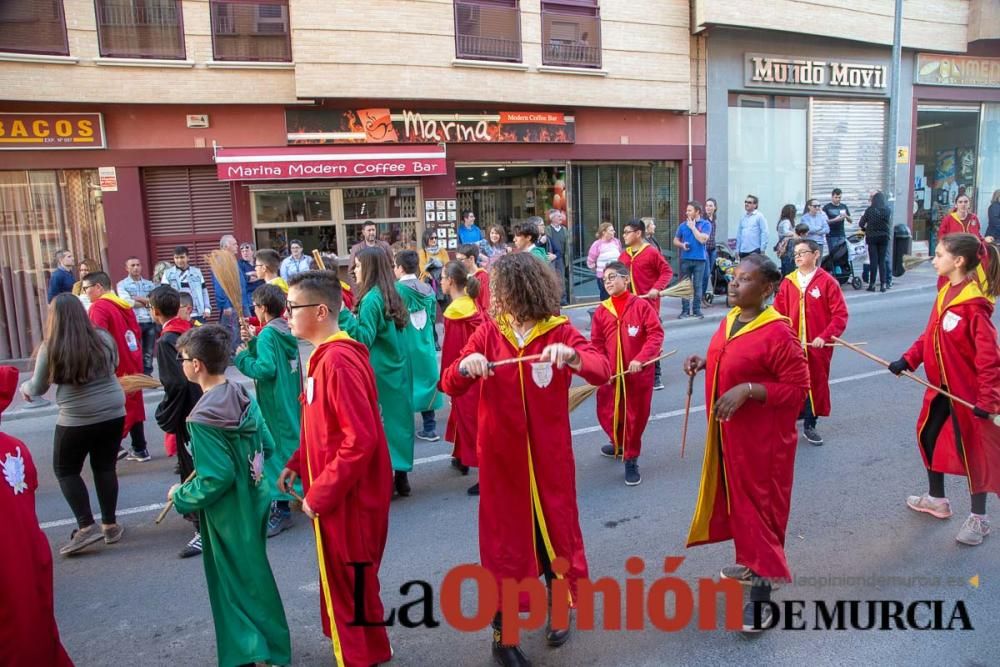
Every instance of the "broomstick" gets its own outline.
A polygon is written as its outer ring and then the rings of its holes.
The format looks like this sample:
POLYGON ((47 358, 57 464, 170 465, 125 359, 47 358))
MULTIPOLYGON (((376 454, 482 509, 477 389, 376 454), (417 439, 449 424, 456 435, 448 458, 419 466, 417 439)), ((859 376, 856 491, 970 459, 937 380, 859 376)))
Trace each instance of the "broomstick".
POLYGON ((122 388, 125 394, 128 394, 145 389, 156 389, 162 386, 160 382, 156 379, 147 375, 141 374, 132 374, 119 377, 118 381, 122 388))
MULTIPOLYGON (((966 407, 971 410, 977 408, 974 404, 951 393, 937 386, 909 371, 902 371, 900 375, 910 378, 923 386, 949 398, 953 401, 966 407)), ((888 368, 891 363, 873 354, 867 352, 859 348, 852 344, 842 340, 837 337, 832 337, 835 341, 875 362, 888 368)), ((995 425, 1000 426, 1000 414, 990 415, 991 422, 995 425)))
MULTIPOLYGON (((659 291, 659 297, 669 297, 685 299, 691 299, 694 295, 694 291, 693 284, 690 278, 685 278, 672 286, 659 291)), ((562 311, 591 307, 595 307, 601 305, 601 301, 574 304, 561 307, 562 311)), ((640 298, 651 298, 644 293, 637 297, 640 298)))
MULTIPOLYGON (((173 498, 171 497, 155 520, 155 524, 160 524, 173 507, 174 503, 173 498)), ((184 483, 189 482, 195 478, 196 473, 193 470, 184 481, 184 483)))
MULTIPOLYGON (((835 343, 825 343, 822 347, 844 347, 846 346, 842 343, 833 342, 835 343)), ((853 345, 858 346, 863 346, 869 344, 865 341, 861 341, 853 344, 853 345)), ((811 343, 803 343, 803 347, 806 348, 812 347, 811 343)))
MULTIPOLYGON (((535 361, 541 358, 541 354, 534 354, 521 357, 516 357, 504 360, 488 362, 488 368, 492 370, 497 367, 531 361, 535 361)), ((468 377, 468 372, 460 368, 459 373, 465 377, 468 377)))
POLYGON ((320 270, 326 270, 326 266, 321 254, 317 248, 312 251, 312 255, 315 263, 320 270))
POLYGON ((693 391, 694 375, 689 375, 685 407, 683 426, 682 430, 681 457, 683 460, 686 446, 686 437, 688 429, 688 425, 693 391))
POLYGON ((209 265, 211 270, 236 313, 241 326, 245 326, 243 307, 242 282, 240 276, 240 270, 235 257, 229 252, 218 248, 203 258, 209 265))
POLYGON ((931 256, 923 257, 910 255, 904 255, 902 261, 904 270, 910 270, 934 258, 931 256))
MULTIPOLYGON (((569 412, 572 412, 584 402, 598 390, 600 386, 591 385, 587 384, 569 389, 569 412)), ((673 355, 678 350, 672 350, 652 359, 642 363, 642 368, 673 355)), ((628 370, 609 377, 608 384, 628 374, 628 370)))

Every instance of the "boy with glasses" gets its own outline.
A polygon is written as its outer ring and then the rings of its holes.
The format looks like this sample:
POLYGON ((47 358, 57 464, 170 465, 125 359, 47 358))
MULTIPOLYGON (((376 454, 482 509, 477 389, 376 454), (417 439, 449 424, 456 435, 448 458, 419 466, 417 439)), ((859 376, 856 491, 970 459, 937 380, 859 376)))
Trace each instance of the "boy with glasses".
POLYGON ((255 253, 255 272, 263 279, 265 284, 274 285, 278 287, 287 295, 288 289, 287 281, 280 274, 281 261, 280 257, 276 251, 272 249, 261 249, 255 253))
MULTIPOLYGON (((625 265, 630 276, 630 290, 634 295, 648 299, 659 321, 661 300, 659 292, 667 287, 673 275, 672 268, 660 252, 645 240, 645 225, 639 220, 633 219, 624 225, 622 235, 626 247, 620 256, 618 261, 625 265)), ((653 390, 663 390, 660 362, 656 362, 654 369, 653 390)))

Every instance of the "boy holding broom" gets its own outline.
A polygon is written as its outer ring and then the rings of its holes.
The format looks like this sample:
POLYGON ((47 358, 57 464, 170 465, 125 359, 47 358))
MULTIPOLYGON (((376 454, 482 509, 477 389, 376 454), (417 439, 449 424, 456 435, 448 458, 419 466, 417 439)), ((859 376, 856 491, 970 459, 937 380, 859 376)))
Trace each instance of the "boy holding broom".
POLYGON ((594 314, 591 333, 593 346, 607 358, 614 377, 612 384, 601 385, 597 392, 597 409, 599 422, 611 441, 600 450, 603 455, 624 460, 626 486, 636 486, 642 481, 637 464, 641 449, 641 439, 649 417, 653 389, 654 367, 643 367, 643 363, 658 357, 664 336, 659 318, 647 300, 641 299, 629 291, 629 271, 623 263, 615 261, 606 265, 603 280, 610 297, 604 301, 594 314))
POLYGON ((192 480, 171 488, 168 496, 180 514, 198 512, 203 540, 203 560, 216 633, 218 665, 225 667, 262 662, 281 666, 291 663, 289 630, 281 601, 266 552, 266 527, 271 496, 264 470, 264 460, 273 454, 273 441, 257 405, 242 386, 226 381, 225 372, 229 359, 229 332, 215 324, 189 329, 177 342, 179 360, 188 380, 199 385, 204 394, 187 418, 196 475, 192 480))
POLYGON ((365 666, 388 662, 392 655, 385 626, 377 621, 384 618, 378 574, 387 538, 389 507, 393 491, 393 470, 378 404, 375 380, 367 348, 339 328, 338 317, 341 307, 341 288, 335 272, 310 270, 291 277, 287 306, 292 333, 316 346, 308 364, 303 399, 301 445, 287 463, 278 480, 279 488, 287 493, 301 476, 305 494, 301 510, 314 521, 321 586, 321 615, 324 631, 331 639, 336 665, 365 666), (363 590, 368 625, 355 624, 355 591, 363 590))
MULTIPOLYGON (((300 425, 300 405, 298 400, 301 390, 298 341, 291 333, 287 320, 283 317, 286 306, 286 296, 280 285, 270 283, 257 288, 252 295, 254 313, 263 327, 252 338, 248 326, 241 327, 242 342, 233 361, 239 371, 255 381, 255 393, 268 428, 275 440, 275 454, 265 464, 268 480, 276 480, 288 459, 298 448, 300 425)), ((291 495, 279 492, 276 486, 269 486, 273 501, 267 534, 270 539, 292 526, 290 506, 291 495)), ((301 496, 301 486, 295 489, 301 496)))

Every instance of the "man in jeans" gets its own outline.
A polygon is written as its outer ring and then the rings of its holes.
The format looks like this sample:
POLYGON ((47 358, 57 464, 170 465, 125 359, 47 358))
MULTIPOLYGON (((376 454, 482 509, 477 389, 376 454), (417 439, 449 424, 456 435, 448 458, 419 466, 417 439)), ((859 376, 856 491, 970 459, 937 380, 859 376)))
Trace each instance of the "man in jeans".
POLYGON ((766 250, 768 235, 766 218, 757 210, 758 204, 758 198, 750 193, 745 199, 745 213, 739 223, 736 241, 736 250, 740 260, 752 254, 760 254, 766 250))
POLYGON ((162 284, 170 286, 178 292, 190 295, 192 302, 192 312, 191 321, 203 325, 211 314, 211 309, 209 295, 204 277, 200 269, 189 264, 189 249, 183 245, 175 247, 173 255, 174 265, 165 271, 162 278, 162 284))
POLYGON ((698 201, 689 201, 686 208, 686 220, 679 226, 672 244, 681 250, 681 277, 690 277, 694 291, 694 299, 681 299, 682 310, 678 319, 693 317, 702 320, 703 278, 707 262, 706 243, 709 239, 712 224, 702 218, 702 207, 698 201))
MULTIPOLYGON (((231 355, 235 354, 236 347, 241 343, 239 321, 233 305, 222 288, 216 276, 212 275, 217 303, 221 313, 219 324, 231 332, 231 355)), ((250 300, 246 273, 238 270, 241 280, 241 299, 244 316, 249 316, 252 312, 252 306, 250 300)), ((224 235, 220 240, 220 248, 231 253, 235 258, 239 259, 239 245, 235 237, 231 235, 224 235)))
POLYGON ((116 284, 116 292, 118 296, 132 307, 141 331, 141 339, 143 366, 143 372, 147 375, 151 375, 153 368, 153 355, 157 334, 157 326, 153 320, 149 305, 148 295, 156 286, 153 282, 142 277, 142 267, 141 262, 137 257, 133 256, 127 259, 126 264, 128 275, 116 284))

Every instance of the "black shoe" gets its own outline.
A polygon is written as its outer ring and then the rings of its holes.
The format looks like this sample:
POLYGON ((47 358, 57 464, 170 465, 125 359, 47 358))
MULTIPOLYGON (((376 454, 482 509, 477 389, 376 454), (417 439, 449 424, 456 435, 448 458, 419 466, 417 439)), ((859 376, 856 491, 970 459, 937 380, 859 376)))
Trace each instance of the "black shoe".
POLYGON ((615 449, 613 444, 608 444, 601 447, 601 454, 606 457, 615 458, 616 454, 615 453, 615 449))
POLYGON ((455 457, 452 457, 451 462, 451 466, 461 472, 462 475, 467 475, 469 471, 469 467, 462 464, 459 458, 455 457))
POLYGON ((886 285, 881 285, 879 292, 884 293, 888 290, 887 289, 886 285))
POLYGON ((637 459, 625 460, 625 482, 627 486, 635 486, 641 484, 641 478, 638 466, 637 459))
POLYGON ((492 624, 493 629, 492 654, 495 662, 505 667, 530 667, 531 663, 518 645, 506 646, 501 643, 502 635, 502 625, 498 614, 492 624))
POLYGON ((551 627, 551 589, 549 592, 550 598, 548 619, 545 632, 545 637, 547 645, 551 647, 560 647, 568 641, 571 632, 570 628, 556 630, 551 627))
POLYGON ((479 486, 478 482, 471 487, 467 491, 468 496, 480 496, 479 486))
POLYGON ((749 567, 737 564, 737 565, 728 566, 723 568, 720 573, 720 577, 724 579, 730 579, 735 580, 744 585, 749 586, 752 582, 753 574, 749 567))
POLYGON ((665 388, 660 377, 654 378, 653 390, 656 391, 662 390, 665 388))
POLYGON ((772 628, 774 624, 773 612, 770 605, 757 603, 750 601, 745 604, 743 610, 742 632, 753 634, 768 630, 772 628), (755 615, 755 607, 759 605, 760 607, 759 611, 755 615), (758 620, 757 616, 759 616, 759 624, 758 620))
POLYGON ((803 434, 808 442, 815 446, 821 446, 825 443, 822 438, 815 429, 815 427, 803 427, 803 434))
POLYGON ((866 291, 870 292, 874 292, 876 291, 874 285, 872 284, 870 284, 866 290, 866 291))
POLYGON ((179 557, 183 559, 201 555, 203 550, 200 532, 196 532, 194 536, 180 552, 179 557))
POLYGON ((411 488, 408 479, 408 475, 406 472, 396 471, 394 475, 394 486, 396 491, 399 496, 408 497, 411 493, 411 488))

